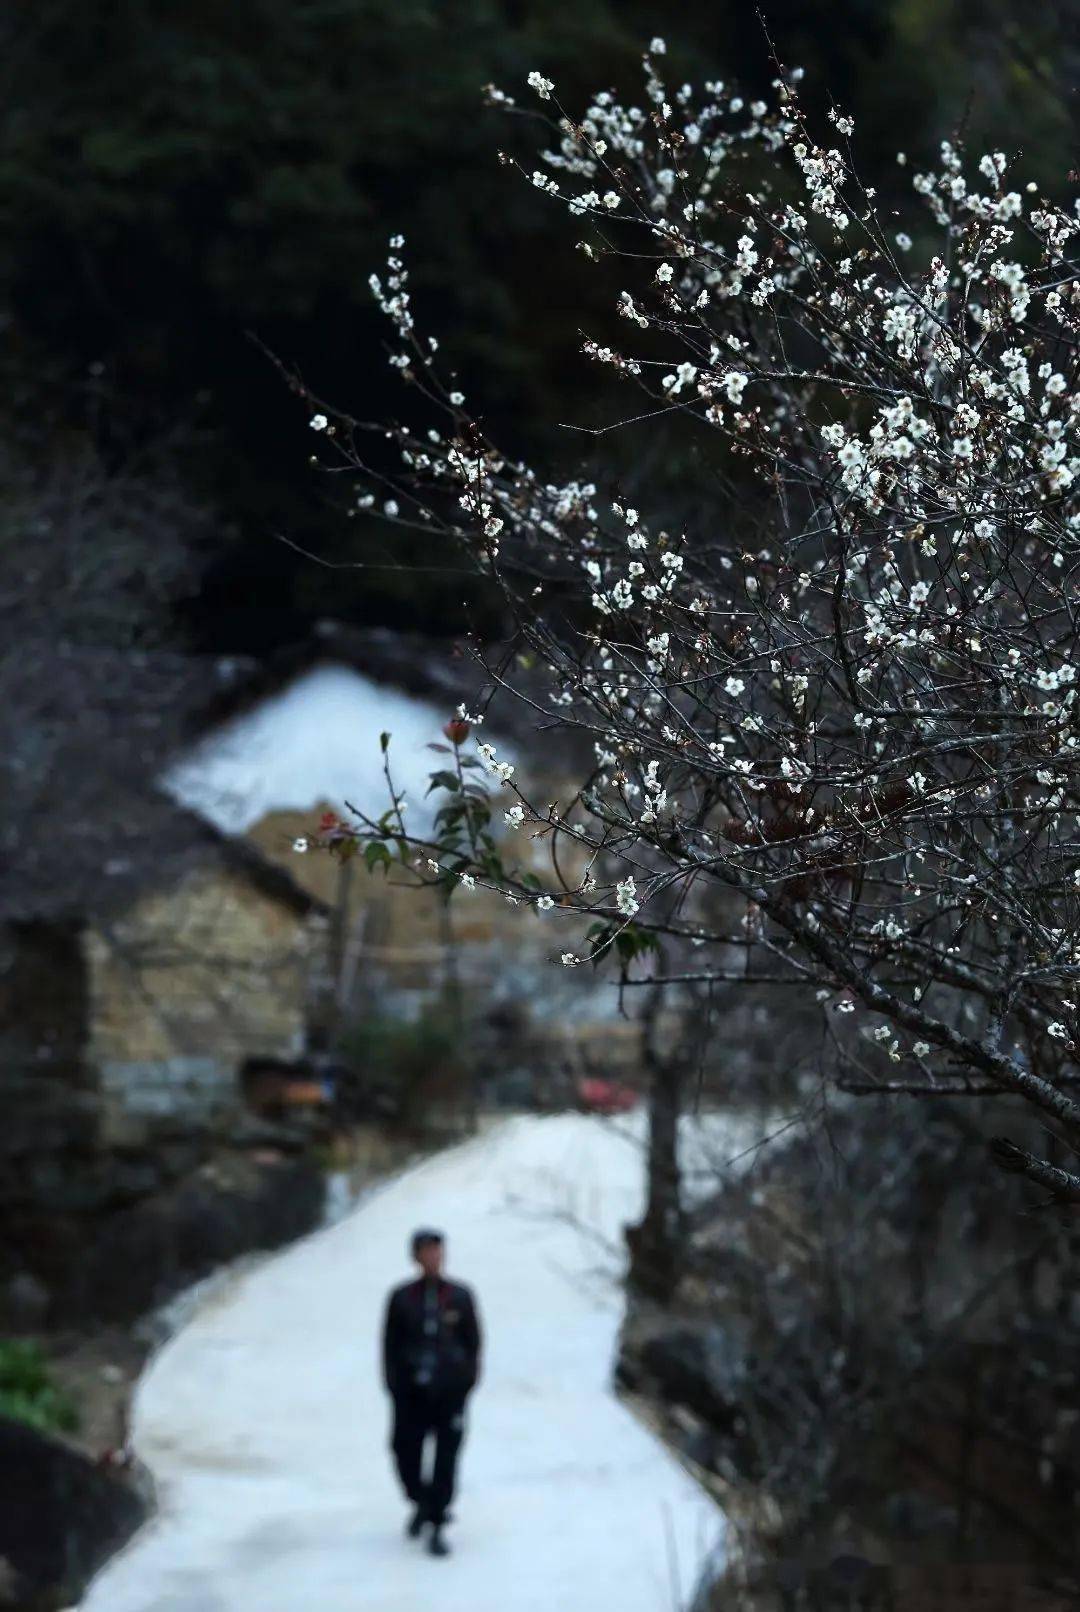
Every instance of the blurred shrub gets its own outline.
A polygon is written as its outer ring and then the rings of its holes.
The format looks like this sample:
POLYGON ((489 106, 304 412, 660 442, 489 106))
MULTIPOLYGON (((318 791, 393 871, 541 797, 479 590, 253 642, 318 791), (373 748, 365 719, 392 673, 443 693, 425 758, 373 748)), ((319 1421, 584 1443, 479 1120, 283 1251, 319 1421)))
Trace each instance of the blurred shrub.
POLYGON ((0 1415, 21 1421, 43 1432, 72 1432, 78 1427, 78 1412, 69 1397, 52 1382, 45 1357, 37 1344, 23 1340, 0 1340, 0 1415))
MULTIPOLYGON (((30 376, 52 364, 65 376, 105 373, 150 425, 198 417, 212 435, 184 476, 240 533, 237 546, 224 545, 193 625, 213 648, 262 652, 327 613, 451 634, 477 625, 456 584, 447 587, 441 544, 397 537, 392 553, 377 520, 343 521, 329 496, 313 497, 303 416, 246 333, 254 332, 317 391, 361 417, 382 419, 397 409, 397 381, 381 356, 382 326, 366 282, 397 229, 406 235, 419 316, 454 333, 447 358, 511 451, 542 438, 576 467, 588 441, 555 425, 609 420, 608 388, 566 339, 566 310, 602 341, 619 285, 572 250, 575 233, 552 224, 542 197, 498 166, 495 148, 516 149, 516 122, 482 108, 480 88, 489 79, 521 97, 529 70, 549 72, 569 107, 607 80, 638 96, 638 54, 661 18, 644 0, 579 0, 572 8, 493 0, 305 0, 161 0, 158 5, 86 6, 75 0, 41 0, 0 8, 0 45, 9 91, 0 101, 0 313, 8 356, 30 376), (357 576, 304 562, 278 533, 327 559, 365 564, 357 576), (550 270, 552 250, 565 257, 556 292, 550 270)), ((973 141, 1020 147, 1035 172, 1065 174, 1077 141, 1077 29, 1067 0, 843 0, 828 9, 798 0, 771 0, 763 7, 782 59, 807 68, 807 93, 821 106, 831 94, 855 117, 863 175, 881 188, 884 206, 962 119, 973 141), (899 145, 908 146, 912 167, 896 166, 899 145)), ((689 0, 669 10, 672 82, 722 75, 755 94, 775 75, 757 8, 725 0, 689 0)), ((626 436, 624 492, 641 476, 642 436, 626 436)))
POLYGON ((414 1021, 382 1013, 364 1017, 351 1025, 342 1037, 342 1054, 355 1066, 364 1082, 390 1089, 400 1122, 411 1128, 427 1128, 432 1123, 433 1111, 460 1110, 468 1104, 470 1086, 468 1061, 465 1056, 460 1022, 450 1003, 440 1001, 425 1008, 414 1021))

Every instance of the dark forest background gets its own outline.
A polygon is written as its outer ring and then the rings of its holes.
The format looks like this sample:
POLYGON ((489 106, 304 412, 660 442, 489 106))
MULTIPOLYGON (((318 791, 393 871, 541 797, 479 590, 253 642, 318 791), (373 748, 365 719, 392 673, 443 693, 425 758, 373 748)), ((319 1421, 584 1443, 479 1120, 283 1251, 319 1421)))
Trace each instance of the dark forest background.
MULTIPOLYGON (((384 263, 389 235, 404 231, 418 308, 459 367, 463 388, 504 440, 576 468, 583 439, 556 426, 602 413, 598 376, 577 354, 579 328, 603 329, 614 289, 575 253, 572 222, 495 159, 498 146, 528 152, 529 126, 483 107, 481 88, 491 80, 531 107, 524 77, 535 67, 552 77, 568 105, 607 83, 636 94, 641 46, 658 30, 668 37, 670 79, 736 78, 750 91, 773 77, 762 24, 744 0, 687 0, 667 8, 632 0, 531 4, 516 0, 41 0, 0 14, 0 304, 3 428, 0 432, 0 609, 10 626, 49 611, 70 637, 122 644, 167 639, 217 653, 262 653, 300 636, 321 615, 447 634, 462 627, 461 605, 434 570, 412 575, 387 567, 387 538, 375 520, 344 520, 327 481, 312 474, 306 416, 265 357, 269 348, 318 394, 365 419, 393 414, 400 396, 366 281, 384 263), (363 570, 328 570, 303 559, 281 536, 332 561, 364 561, 363 570)), ((772 0, 767 22, 784 61, 805 66, 810 101, 831 95, 855 117, 863 171, 890 203, 909 192, 911 171, 964 122, 976 144, 1014 151, 1051 187, 1076 162, 1079 37, 1076 0, 772 0)), ((640 472, 642 443, 628 443, 640 472)))

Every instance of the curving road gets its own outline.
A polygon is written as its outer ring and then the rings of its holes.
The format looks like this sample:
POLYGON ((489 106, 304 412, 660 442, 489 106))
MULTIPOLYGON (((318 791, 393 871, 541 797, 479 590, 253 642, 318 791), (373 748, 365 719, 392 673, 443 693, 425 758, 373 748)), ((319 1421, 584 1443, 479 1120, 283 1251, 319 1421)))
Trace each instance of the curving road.
POLYGON ((622 1307, 618 1286, 620 1226, 640 1210, 643 1159, 631 1135, 601 1120, 569 1116, 516 1118, 401 1175, 336 1225, 227 1283, 156 1358, 140 1383, 134 1410, 134 1446, 159 1483, 160 1513, 90 1586, 82 1612, 432 1612, 673 1612, 688 1601, 700 1564, 717 1543, 723 1518, 685 1473, 610 1392, 609 1378, 622 1307), (422 1222, 443 1226, 449 1234, 449 1271, 476 1288, 487 1336, 484 1380, 472 1404, 450 1560, 434 1561, 403 1537, 404 1509, 389 1468, 387 1406, 377 1378, 377 1341, 385 1292, 407 1273, 403 1249, 410 1230, 422 1222))

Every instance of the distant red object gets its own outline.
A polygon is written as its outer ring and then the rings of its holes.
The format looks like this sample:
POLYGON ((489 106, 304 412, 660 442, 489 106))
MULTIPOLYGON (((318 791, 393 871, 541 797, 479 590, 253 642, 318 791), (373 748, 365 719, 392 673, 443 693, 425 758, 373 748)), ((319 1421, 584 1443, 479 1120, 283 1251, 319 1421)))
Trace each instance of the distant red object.
POLYGON ((452 718, 445 725, 443 731, 445 735, 456 747, 464 743, 470 733, 470 723, 460 718, 452 718))
POLYGON ((97 1462, 99 1467, 110 1468, 126 1469, 132 1466, 134 1461, 134 1453, 128 1446, 117 1448, 108 1448, 99 1455, 97 1462))
POLYGON ((577 1090, 579 1105, 587 1111, 610 1115, 630 1111, 638 1105, 640 1095, 628 1086, 616 1081, 593 1078, 579 1080, 577 1090))

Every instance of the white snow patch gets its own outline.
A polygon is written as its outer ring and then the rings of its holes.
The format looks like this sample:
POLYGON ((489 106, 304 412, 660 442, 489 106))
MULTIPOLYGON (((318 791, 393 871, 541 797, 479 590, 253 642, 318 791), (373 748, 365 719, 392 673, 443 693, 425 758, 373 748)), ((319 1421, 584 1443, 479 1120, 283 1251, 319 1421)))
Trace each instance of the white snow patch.
POLYGON ((240 716, 203 741, 165 775, 163 783, 173 797, 227 833, 242 833, 276 810, 309 810, 324 802, 343 811, 346 801, 376 819, 390 804, 383 772, 380 733, 391 733, 390 757, 395 787, 409 799, 408 822, 420 830, 429 824, 434 806, 424 798, 430 774, 443 759, 426 747, 432 742, 445 743, 441 727, 452 713, 376 682, 345 666, 326 665, 313 669, 251 711, 240 716))
POLYGON ((622 1310, 623 1225, 640 1214, 644 1188, 640 1127, 568 1115, 511 1119, 470 1143, 421 1164, 360 1205, 347 1219, 238 1278, 151 1362, 134 1405, 134 1444, 159 1484, 160 1514, 90 1587, 82 1612, 428 1612, 660 1612, 684 1608, 723 1528, 723 1517, 682 1468, 613 1395, 611 1373, 622 1310), (378 1379, 378 1337, 386 1291, 406 1273, 405 1242, 414 1226, 434 1221, 448 1231, 451 1270, 476 1289, 487 1339, 483 1380, 472 1402, 451 1559, 435 1563, 402 1535, 405 1512, 388 1460, 388 1407, 378 1379))

